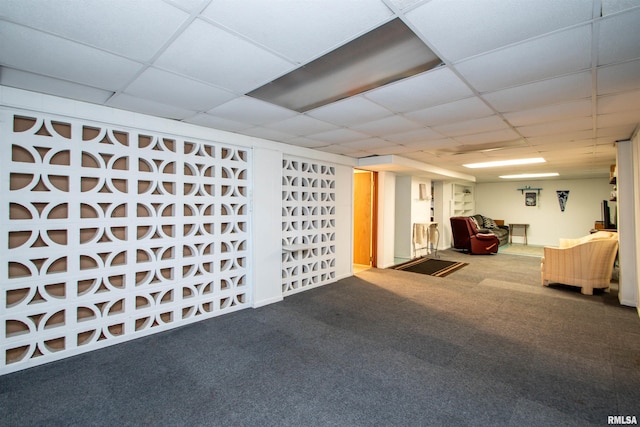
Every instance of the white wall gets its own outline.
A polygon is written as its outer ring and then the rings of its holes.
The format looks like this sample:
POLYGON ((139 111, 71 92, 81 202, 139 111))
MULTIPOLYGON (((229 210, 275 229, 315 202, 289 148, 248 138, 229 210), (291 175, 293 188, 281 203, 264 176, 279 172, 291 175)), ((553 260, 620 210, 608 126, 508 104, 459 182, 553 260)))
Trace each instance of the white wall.
POLYGON ((638 281, 636 245, 635 237, 636 233, 636 221, 634 209, 634 194, 635 190, 632 147, 631 141, 619 141, 617 145, 617 174, 618 208, 619 256, 620 270, 618 298, 622 305, 636 306, 638 297, 638 281))
POLYGON ((557 246, 559 238, 575 238, 587 235, 597 221, 601 219, 601 201, 609 199, 612 188, 607 177, 594 179, 570 180, 551 180, 487 183, 476 183, 476 213, 496 219, 503 219, 506 223, 529 223, 528 236, 528 243, 532 245, 540 245, 557 246), (516 189, 525 187, 542 188, 535 207, 525 206, 524 195, 516 189), (556 190, 570 190, 565 212, 560 211, 556 190))
POLYGON ((418 255, 425 255, 426 251, 419 251, 417 255, 413 252, 412 235, 414 223, 426 223, 430 222, 430 199, 420 200, 420 184, 426 185, 427 195, 430 194, 431 181, 429 179, 409 176, 400 176, 396 178, 396 211, 395 216, 396 220, 395 225, 395 258, 401 258, 410 259, 418 255))
POLYGON ((394 247, 395 225, 395 197, 396 175, 391 172, 378 172, 378 221, 377 228, 378 232, 377 241, 377 267, 382 268, 386 268, 394 265, 394 247))
MULTIPOLYGON (((633 181, 635 185, 633 193, 633 197, 634 213, 637 218, 637 213, 640 212, 640 127, 638 127, 631 139, 632 157, 633 181)), ((635 261, 636 268, 639 268, 640 264, 640 225, 636 224, 635 235, 635 252, 636 256, 635 261)), ((640 280, 636 284, 637 289, 635 305, 638 309, 639 316, 640 314, 640 280)))

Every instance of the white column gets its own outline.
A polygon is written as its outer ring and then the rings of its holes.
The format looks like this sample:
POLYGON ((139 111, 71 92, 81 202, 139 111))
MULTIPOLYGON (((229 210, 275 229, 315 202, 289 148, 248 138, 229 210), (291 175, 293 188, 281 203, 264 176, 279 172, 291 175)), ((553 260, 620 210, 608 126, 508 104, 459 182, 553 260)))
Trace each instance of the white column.
POLYGON ((282 223, 282 184, 282 153, 278 151, 259 148, 253 148, 253 164, 252 226, 251 237, 253 252, 253 308, 281 301, 283 299, 282 292, 282 223))
POLYGON ((630 141, 619 141, 617 145, 617 164, 618 218, 619 252, 620 272, 618 297, 622 305, 637 306, 638 298, 638 272, 635 236, 637 227, 634 206, 634 196, 636 184, 634 180, 632 145, 630 141))

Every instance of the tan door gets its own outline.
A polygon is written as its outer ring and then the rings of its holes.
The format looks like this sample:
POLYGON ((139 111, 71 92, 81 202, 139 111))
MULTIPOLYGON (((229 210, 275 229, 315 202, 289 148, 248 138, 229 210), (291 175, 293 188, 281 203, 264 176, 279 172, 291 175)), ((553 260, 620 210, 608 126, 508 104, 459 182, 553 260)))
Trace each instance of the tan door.
POLYGON ((374 194, 373 189, 374 185, 374 177, 372 172, 356 170, 354 173, 354 246, 353 263, 361 265, 374 265, 373 252, 373 216, 374 194))

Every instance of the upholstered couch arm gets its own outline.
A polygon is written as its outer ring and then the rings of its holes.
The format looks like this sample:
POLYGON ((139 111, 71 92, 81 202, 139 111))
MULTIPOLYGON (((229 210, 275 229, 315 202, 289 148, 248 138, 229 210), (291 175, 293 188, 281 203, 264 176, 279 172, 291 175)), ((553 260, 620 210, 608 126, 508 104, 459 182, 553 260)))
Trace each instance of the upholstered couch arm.
POLYGON ((612 275, 613 265, 617 252, 618 242, 614 239, 588 241, 584 243, 569 247, 559 248, 545 247, 541 267, 541 271, 543 286, 552 283, 562 283, 583 287, 583 293, 590 293, 594 287, 608 287, 612 275))

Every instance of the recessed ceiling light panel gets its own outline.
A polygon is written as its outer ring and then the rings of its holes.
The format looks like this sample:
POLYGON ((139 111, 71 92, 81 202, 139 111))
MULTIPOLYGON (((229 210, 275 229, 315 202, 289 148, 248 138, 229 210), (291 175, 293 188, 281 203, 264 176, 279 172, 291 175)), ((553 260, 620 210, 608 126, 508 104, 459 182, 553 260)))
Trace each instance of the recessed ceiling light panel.
POLYGON ((527 158, 523 159, 516 159, 500 161, 494 161, 479 163, 467 164, 462 165, 468 168, 483 168, 496 167, 509 166, 531 164, 542 163, 546 162, 544 158, 527 158))
POLYGON ((395 19, 319 58, 247 94, 248 95, 301 113, 423 72, 435 67, 443 62, 399 19, 395 19))
POLYGON ((524 174, 506 175, 500 176, 500 178, 507 179, 518 179, 535 178, 550 177, 559 176, 559 174, 554 172, 555 173, 528 173, 524 174))

